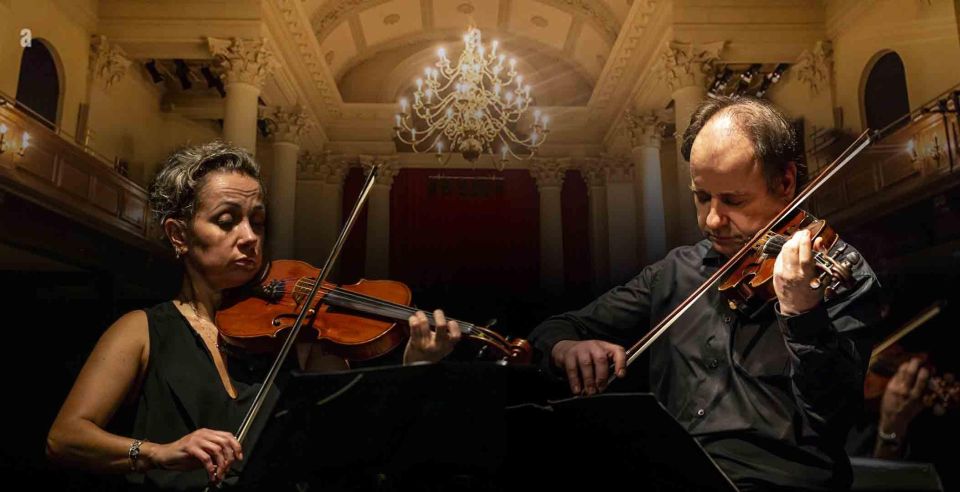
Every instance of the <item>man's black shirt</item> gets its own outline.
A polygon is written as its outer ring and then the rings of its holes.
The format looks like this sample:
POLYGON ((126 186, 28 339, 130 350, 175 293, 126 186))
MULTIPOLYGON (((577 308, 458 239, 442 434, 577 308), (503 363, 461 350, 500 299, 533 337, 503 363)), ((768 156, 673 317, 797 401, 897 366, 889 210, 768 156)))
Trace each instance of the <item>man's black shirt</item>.
MULTIPOLYGON (((663 405, 699 442, 739 487, 767 484, 813 489, 848 488, 852 477, 843 445, 848 429, 861 408, 864 373, 872 342, 871 328, 879 321, 878 280, 864 260, 854 266, 855 285, 810 311, 793 316, 782 315, 774 301, 748 315, 731 310, 715 288, 710 290, 650 348, 650 388, 663 405)), ((549 365, 552 347, 560 340, 602 339, 628 347, 665 317, 725 262, 706 239, 695 245, 673 249, 666 258, 643 269, 633 280, 612 289, 582 309, 549 318, 535 329, 529 338, 549 365)))

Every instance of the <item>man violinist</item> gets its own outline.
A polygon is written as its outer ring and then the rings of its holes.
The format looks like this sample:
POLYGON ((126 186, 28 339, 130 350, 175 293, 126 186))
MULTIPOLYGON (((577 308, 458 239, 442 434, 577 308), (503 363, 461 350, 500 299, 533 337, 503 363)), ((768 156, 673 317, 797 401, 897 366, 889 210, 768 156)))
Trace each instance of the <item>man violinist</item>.
MULTIPOLYGON (((845 437, 861 404, 865 366, 870 352, 869 328, 878 320, 878 281, 866 262, 859 259, 853 268, 854 284, 825 301, 822 289, 812 289, 810 282, 818 274, 812 256, 823 248, 820 238, 814 241, 805 229, 790 237, 776 258, 773 281, 777 300, 746 312, 732 310, 714 287, 650 348, 650 389, 673 416, 698 442, 741 490, 828 490, 849 487, 852 480, 849 461, 843 449, 845 437)), ((792 128, 779 111, 763 100, 717 97, 708 99, 696 110, 683 137, 682 154, 690 162, 691 188, 703 241, 674 249, 624 285, 617 286, 583 308, 549 318, 532 331, 531 341, 544 355, 544 363, 566 376, 572 393, 591 395, 605 390, 611 364, 617 378, 625 375, 625 350, 674 309, 745 244, 793 199, 798 187, 798 144, 792 128)))

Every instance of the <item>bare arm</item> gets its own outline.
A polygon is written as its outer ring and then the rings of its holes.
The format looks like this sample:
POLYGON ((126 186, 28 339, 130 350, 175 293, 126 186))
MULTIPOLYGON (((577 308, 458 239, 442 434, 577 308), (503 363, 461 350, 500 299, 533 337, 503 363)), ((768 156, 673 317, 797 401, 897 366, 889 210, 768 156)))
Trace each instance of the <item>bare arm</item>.
MULTIPOLYGON (((146 314, 142 311, 135 311, 122 316, 102 335, 82 369, 48 433, 46 453, 49 458, 58 463, 103 472, 122 472, 131 470, 128 452, 133 439, 108 433, 104 428, 132 389, 145 372, 149 351, 149 340, 146 314)), ((141 451, 145 457, 147 449, 142 447, 141 451)))
MULTIPOLYGON (((123 316, 108 329, 98 342, 77 378, 48 434, 46 453, 52 461, 97 472, 120 473, 131 471, 129 452, 134 439, 109 433, 104 428, 122 403, 145 375, 149 356, 149 335, 146 314, 142 311, 135 311, 123 316)), ((230 433, 208 429, 199 429, 172 443, 143 442, 135 469, 140 472, 155 468, 182 470, 205 468, 213 484, 221 480, 233 461, 242 458, 242 451, 238 442, 230 433)))

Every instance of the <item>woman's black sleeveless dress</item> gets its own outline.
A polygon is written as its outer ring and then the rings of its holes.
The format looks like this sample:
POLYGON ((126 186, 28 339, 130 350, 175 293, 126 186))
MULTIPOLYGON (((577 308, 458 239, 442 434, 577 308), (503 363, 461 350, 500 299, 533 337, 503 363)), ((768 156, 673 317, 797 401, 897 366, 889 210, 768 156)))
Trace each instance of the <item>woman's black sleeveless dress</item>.
MULTIPOLYGON (((236 433, 273 360, 271 356, 255 356, 232 350, 225 351, 229 376, 237 393, 237 399, 231 399, 224 387, 210 354, 203 341, 172 302, 164 302, 146 310, 149 328, 150 351, 148 366, 134 417, 132 437, 156 443, 171 443, 198 429, 205 428, 236 433)), ((143 474, 130 474, 127 478, 134 488, 180 490, 203 489, 207 484, 207 474, 205 468, 191 471, 151 470, 143 474)), ((236 474, 231 473, 224 482, 226 487, 237 482, 236 474)))

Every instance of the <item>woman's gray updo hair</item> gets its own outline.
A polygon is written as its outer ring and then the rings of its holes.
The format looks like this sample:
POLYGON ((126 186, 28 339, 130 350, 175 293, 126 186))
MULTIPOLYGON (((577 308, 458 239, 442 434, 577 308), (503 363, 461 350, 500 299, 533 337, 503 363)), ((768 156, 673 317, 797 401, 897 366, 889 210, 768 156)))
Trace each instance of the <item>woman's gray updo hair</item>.
MULTIPOLYGON (((185 147, 176 151, 166 159, 150 187, 149 194, 150 205, 157 223, 162 225, 167 218, 187 220, 192 218, 197 209, 199 193, 206 175, 215 171, 237 172, 254 178, 260 182, 260 168, 249 153, 241 148, 218 140, 199 145, 185 147)), ((260 183, 261 193, 264 186, 260 183)))

